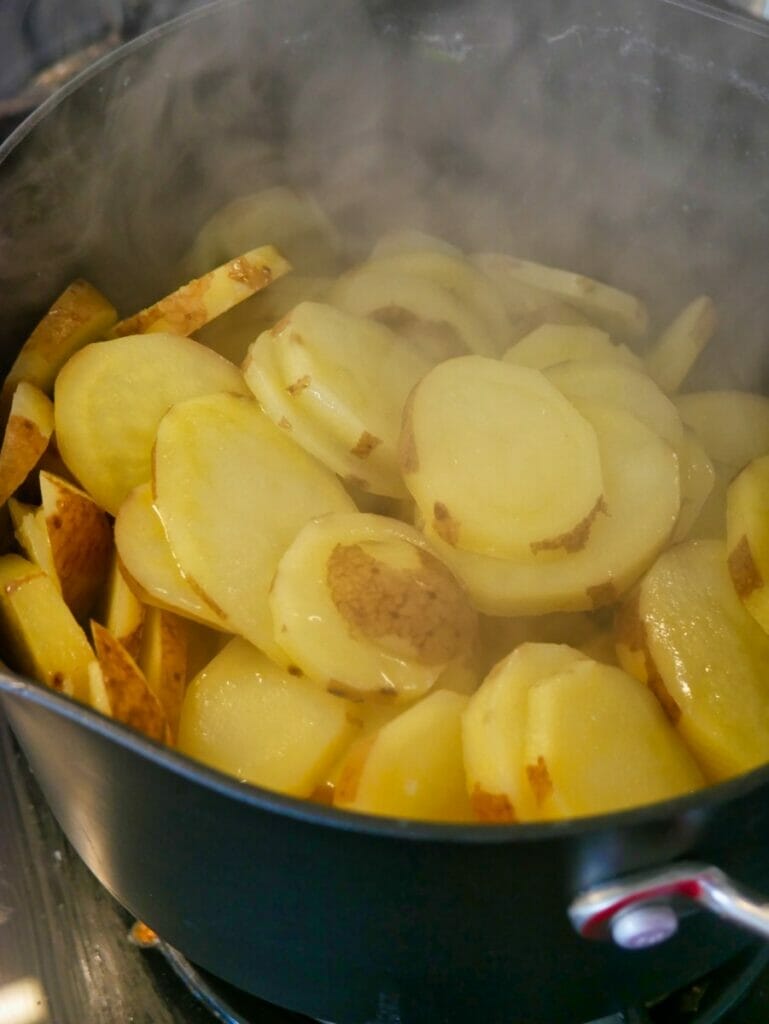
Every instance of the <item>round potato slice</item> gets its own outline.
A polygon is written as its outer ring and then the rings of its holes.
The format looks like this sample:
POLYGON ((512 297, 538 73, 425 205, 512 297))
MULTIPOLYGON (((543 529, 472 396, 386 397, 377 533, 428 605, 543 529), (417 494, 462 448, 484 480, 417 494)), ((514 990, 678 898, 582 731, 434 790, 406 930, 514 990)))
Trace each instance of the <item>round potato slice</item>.
POLYGON ((643 363, 624 345, 615 345, 607 333, 594 326, 563 323, 543 323, 512 345, 503 356, 505 362, 542 370, 567 361, 586 359, 615 360, 635 367, 643 372, 643 363))
POLYGON ((159 421, 172 404, 197 396, 219 392, 249 394, 239 370, 225 359, 190 339, 167 333, 129 336, 87 346, 71 357, 56 378, 54 407, 57 444, 65 464, 99 505, 114 515, 130 492, 150 478, 152 446, 159 421))
POLYGON ((343 456, 351 456, 357 472, 347 472, 374 493, 403 498, 406 493, 398 466, 397 448, 402 410, 409 392, 431 365, 386 327, 319 303, 301 303, 272 330, 275 356, 289 396, 317 432, 325 437, 343 456))
POLYGON ((600 456, 594 428, 540 372, 477 356, 467 356, 443 362, 424 377, 409 400, 401 441, 401 465, 405 481, 426 522, 448 543, 463 550, 499 557, 516 556, 534 551, 562 555, 583 543, 601 506, 603 488, 600 456))
POLYGON ((277 642, 309 677, 337 695, 383 701, 411 700, 427 692, 449 663, 471 649, 477 628, 476 616, 461 585, 429 549, 422 535, 413 527, 385 517, 359 513, 352 515, 331 515, 305 525, 280 561, 269 597, 277 642))
POLYGON ((337 479, 282 432, 262 413, 255 401, 221 393, 178 404, 169 411, 159 425, 154 454, 153 499, 176 560, 187 578, 220 615, 227 629, 248 639, 280 664, 287 664, 286 655, 275 641, 268 603, 268 590, 280 558, 304 524, 316 516, 355 509, 351 500, 337 479))
POLYGON ((754 459, 765 455, 769 450, 769 398, 761 394, 730 390, 715 390, 676 395, 675 402, 683 422, 695 432, 712 461, 732 468, 734 474, 754 459))
POLYGON ((415 228, 396 228, 383 235, 374 245, 370 254, 370 259, 377 259, 414 251, 434 251, 447 254, 459 258, 463 258, 461 250, 448 241, 415 228))
POLYGON ((577 404, 582 415, 592 424, 597 437, 603 471, 605 511, 598 513, 583 547, 558 560, 542 561, 532 552, 519 560, 496 558, 460 550, 441 540, 430 523, 425 531, 439 555, 466 586, 477 609, 489 615, 534 615, 558 611, 585 611, 613 602, 644 572, 667 541, 675 525, 680 505, 678 458, 668 444, 633 416, 619 408, 581 401, 577 404))

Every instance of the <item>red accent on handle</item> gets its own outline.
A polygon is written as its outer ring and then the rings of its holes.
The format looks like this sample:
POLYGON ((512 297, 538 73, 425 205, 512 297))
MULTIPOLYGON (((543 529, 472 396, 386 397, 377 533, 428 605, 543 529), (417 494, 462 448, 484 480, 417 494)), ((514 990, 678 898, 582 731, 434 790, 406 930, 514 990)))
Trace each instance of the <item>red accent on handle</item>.
POLYGON ((702 890, 700 878, 694 877, 667 884, 645 889, 624 897, 598 911, 583 923, 580 932, 584 938, 598 938, 604 930, 604 926, 619 912, 630 906, 679 895, 695 901, 699 898, 702 890))

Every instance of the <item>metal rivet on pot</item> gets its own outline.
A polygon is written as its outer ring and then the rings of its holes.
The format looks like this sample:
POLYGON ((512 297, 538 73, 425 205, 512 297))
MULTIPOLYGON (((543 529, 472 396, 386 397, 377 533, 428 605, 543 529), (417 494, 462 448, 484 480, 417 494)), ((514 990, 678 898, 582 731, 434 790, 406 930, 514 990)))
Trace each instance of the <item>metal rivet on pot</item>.
POLYGON ((611 922, 610 928, 613 941, 621 948, 632 950, 647 948, 664 942, 673 936, 678 928, 678 919, 676 913, 670 906, 659 904, 650 904, 629 908, 615 917, 611 922))

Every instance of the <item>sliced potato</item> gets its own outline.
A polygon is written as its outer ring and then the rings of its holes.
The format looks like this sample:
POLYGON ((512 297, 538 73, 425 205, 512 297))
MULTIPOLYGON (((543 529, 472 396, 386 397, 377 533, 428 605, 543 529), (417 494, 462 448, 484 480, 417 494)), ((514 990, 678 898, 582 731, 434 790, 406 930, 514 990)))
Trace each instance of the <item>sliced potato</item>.
POLYGON ((472 815, 465 789, 461 739, 461 720, 468 698, 446 690, 436 690, 380 728, 377 732, 353 745, 341 766, 334 796, 335 805, 369 814, 437 821, 469 821, 472 815))
POLYGON ((446 240, 414 228, 396 228, 388 232, 379 239, 373 247, 370 256, 371 260, 405 253, 419 251, 435 251, 459 258, 463 257, 461 250, 446 240))
POLYGON ((534 796, 538 818, 551 819, 608 813, 675 797, 703 787, 705 780, 687 747, 666 718, 658 702, 645 686, 622 670, 585 659, 539 681, 526 694, 524 758, 527 781, 534 796))
POLYGON ((410 701, 428 690, 451 661, 470 653, 476 634, 476 617, 463 590, 446 567, 434 557, 418 530, 389 518, 359 513, 328 515, 304 526, 279 562, 269 597, 276 639, 294 662, 311 678, 331 692, 359 700, 410 701))
POLYGON ((150 483, 134 489, 122 504, 115 521, 114 537, 121 569, 129 585, 144 603, 174 611, 196 621, 220 629, 225 628, 225 619, 201 590, 181 569, 169 545, 163 525, 154 506, 150 483))
POLYGON ((508 254, 496 252, 473 253, 468 257, 469 261, 490 279, 498 291, 513 325, 518 325, 531 320, 531 330, 542 323, 587 324, 588 320, 574 308, 563 302, 551 292, 529 282, 522 281, 517 273, 519 261, 508 254))
POLYGON ((105 513, 86 493, 66 481, 47 472, 40 472, 40 484, 43 517, 50 542, 51 555, 64 599, 77 619, 83 620, 90 614, 107 577, 112 551, 112 529, 105 513))
POLYGON ((442 540, 429 523, 424 530, 439 556, 466 586, 476 608, 489 615, 535 615, 557 611, 585 611, 615 602, 652 562, 670 536, 678 515, 680 499, 678 464, 673 450, 644 424, 619 408, 579 401, 579 411, 594 427, 598 441, 603 474, 605 511, 596 516, 585 545, 557 560, 540 560, 539 555, 529 554, 525 559, 497 558, 460 550, 442 540))
POLYGON ((179 729, 178 748, 183 752, 243 781, 293 795, 307 797, 322 782, 332 763, 357 731, 348 715, 352 705, 319 689, 307 680, 293 675, 274 664, 262 653, 241 639, 233 639, 191 683, 185 696, 179 729))
MULTIPOLYGON (((704 510, 707 514, 706 506, 716 484, 716 471, 704 448, 695 433, 689 428, 685 426, 682 439, 677 449, 681 481, 681 507, 678 520, 672 539, 674 543, 680 542, 689 536, 694 526, 699 522, 700 529, 707 528, 707 518, 700 518, 704 510)), ((715 537, 724 537, 722 511, 718 521, 718 528, 711 534, 715 537)), ((711 507, 715 510, 715 499, 711 507)))
POLYGON ((424 377, 410 397, 401 439, 401 468, 408 487, 431 530, 452 546, 484 555, 502 557, 538 552, 561 555, 584 545, 602 505, 604 489, 598 444, 593 427, 539 371, 476 356, 465 356, 439 364, 424 377))
POLYGON ((145 607, 128 584, 119 558, 113 554, 102 608, 99 617, 110 634, 119 641, 135 661, 138 657, 141 647, 141 640, 145 614, 145 607))
POLYGON ((0 556, 0 630, 4 648, 14 668, 51 688, 86 702, 88 695, 88 664, 94 660, 94 652, 51 578, 36 565, 16 555, 0 556))
POLYGON ((274 638, 267 594, 279 560, 303 525, 314 517, 338 511, 354 511, 353 503, 336 478, 273 425, 253 400, 222 394, 193 399, 174 406, 160 422, 155 446, 153 484, 154 501, 171 548, 186 577, 217 611, 230 631, 240 634, 285 665, 285 656, 274 638))
POLYGON ((130 491, 150 478, 152 445, 159 421, 172 404, 194 396, 218 392, 248 393, 238 368, 196 342, 169 334, 146 336, 139 335, 88 346, 76 354, 58 374, 55 389, 55 414, 57 445, 66 464, 98 504, 114 515, 130 491))
POLYGON ((626 603, 617 623, 617 649, 622 667, 649 685, 711 782, 741 773, 769 761, 769 638, 741 603, 728 572, 726 546, 719 541, 691 541, 667 550, 643 578, 637 595, 626 603))
POLYGON ((712 461, 732 468, 734 474, 754 459, 769 453, 769 399, 763 395, 740 391, 713 390, 675 396, 675 402, 684 423, 694 431, 712 461))
MULTIPOLYGON (((95 649, 104 689, 98 696, 100 702, 106 696, 111 716, 121 722, 160 742, 168 741, 168 725, 161 705, 149 687, 146 679, 136 663, 121 644, 103 627, 93 621, 91 625, 95 649)), ((96 679, 92 679, 91 684, 97 695, 96 679)))
POLYGON ((661 388, 669 392, 677 391, 686 378, 701 352, 717 329, 717 315, 714 303, 708 296, 700 296, 686 306, 665 330, 648 353, 645 360, 648 372, 661 388))
POLYGON ((47 528, 44 509, 19 502, 11 498, 8 504, 16 539, 25 555, 48 575, 60 592, 61 587, 54 564, 50 538, 47 528))
POLYGON ((186 621, 171 612, 151 607, 147 609, 141 641, 141 648, 137 662, 145 678, 147 685, 162 707, 169 731, 168 741, 173 742, 176 737, 188 675, 187 664, 188 638, 186 621))
POLYGON ((0 449, 0 505, 4 504, 24 481, 37 464, 48 446, 54 428, 54 410, 50 399, 36 386, 22 381, 17 385, 12 398, 9 417, 0 449))
POLYGON ((729 571, 736 589, 746 608, 767 633, 769 633, 769 455, 752 461, 732 482, 727 491, 726 518, 726 534, 729 571))
POLYGON ((493 668, 469 702, 463 716, 463 746, 468 792, 475 817, 482 821, 504 821, 531 820, 538 817, 538 804, 526 773, 524 750, 526 730, 527 692, 542 679, 585 659, 583 655, 567 645, 552 643, 523 643, 493 668))
POLYGON ((79 279, 71 283, 58 298, 24 343, 5 380, 0 395, 0 405, 7 409, 18 384, 24 380, 50 395, 57 372, 75 351, 87 344, 105 337, 117 319, 116 311, 103 295, 86 281, 79 279))
POLYGON ((557 323, 548 322, 536 327, 522 337, 506 351, 503 357, 505 362, 536 369, 543 370, 564 362, 584 359, 613 360, 642 370, 642 363, 626 346, 614 344, 607 333, 594 326, 557 323))
POLYGON ((149 307, 130 317, 119 322, 110 333, 111 339, 139 334, 174 334, 187 336, 197 331, 208 323, 287 273, 292 268, 286 259, 271 245, 266 245, 244 253, 186 284, 149 307))

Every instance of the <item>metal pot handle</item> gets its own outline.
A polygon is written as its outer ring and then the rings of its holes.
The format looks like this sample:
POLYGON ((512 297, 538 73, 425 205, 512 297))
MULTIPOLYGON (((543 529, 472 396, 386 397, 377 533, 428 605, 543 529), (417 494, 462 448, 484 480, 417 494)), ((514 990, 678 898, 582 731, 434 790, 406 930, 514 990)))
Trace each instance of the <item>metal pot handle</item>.
POLYGON ((769 905, 754 897, 714 866, 684 862, 658 871, 632 875, 617 881, 598 885, 579 895, 569 907, 569 917, 575 930, 584 938, 610 940, 624 949, 643 949, 668 940, 677 931, 680 911, 688 904, 695 904, 769 941, 769 905))

